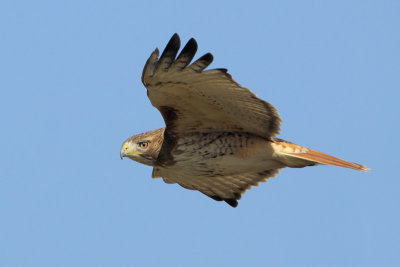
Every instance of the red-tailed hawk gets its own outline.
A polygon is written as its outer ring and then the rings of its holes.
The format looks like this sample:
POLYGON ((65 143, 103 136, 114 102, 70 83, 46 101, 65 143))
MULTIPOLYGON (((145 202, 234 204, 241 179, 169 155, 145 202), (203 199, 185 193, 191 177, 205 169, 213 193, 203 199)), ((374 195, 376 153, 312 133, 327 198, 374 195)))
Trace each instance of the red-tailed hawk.
POLYGON ((167 127, 129 137, 123 144, 119 155, 153 167, 152 178, 161 177, 167 183, 176 183, 187 189, 197 190, 217 201, 224 201, 233 207, 237 206, 242 193, 254 185, 276 175, 281 168, 288 167, 298 168, 320 164, 326 164, 364 171, 369 170, 365 166, 347 161, 301 146, 285 141, 276 137, 279 132, 281 119, 275 107, 269 103, 260 99, 249 90, 236 83, 226 69, 205 70, 214 58, 209 52, 190 65, 197 50, 197 42, 191 38, 176 58, 180 45, 180 37, 175 33, 170 40, 160 58, 158 48, 152 53, 143 70, 142 81, 147 89, 147 94, 153 106, 160 111, 167 127))

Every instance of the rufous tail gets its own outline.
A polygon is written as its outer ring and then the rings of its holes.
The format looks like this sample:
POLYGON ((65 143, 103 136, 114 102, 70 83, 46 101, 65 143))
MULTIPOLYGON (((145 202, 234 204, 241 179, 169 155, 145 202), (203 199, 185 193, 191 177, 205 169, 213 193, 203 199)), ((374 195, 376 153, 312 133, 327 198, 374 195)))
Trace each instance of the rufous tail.
POLYGON ((278 155, 285 155, 317 163, 337 166, 362 171, 366 172, 370 169, 365 166, 357 163, 349 162, 333 156, 326 154, 320 152, 315 150, 304 147, 289 142, 278 140, 280 141, 272 143, 272 146, 278 155))

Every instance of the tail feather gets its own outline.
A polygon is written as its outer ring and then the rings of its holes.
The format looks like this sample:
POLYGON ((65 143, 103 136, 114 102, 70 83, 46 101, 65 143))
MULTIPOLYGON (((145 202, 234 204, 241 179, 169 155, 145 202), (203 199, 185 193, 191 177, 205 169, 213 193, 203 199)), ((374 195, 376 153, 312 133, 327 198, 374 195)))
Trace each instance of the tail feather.
POLYGON ((349 162, 333 156, 311 149, 304 147, 291 143, 283 141, 273 142, 273 147, 275 151, 278 155, 285 155, 317 163, 330 165, 342 167, 362 171, 366 172, 370 169, 365 166, 357 163, 349 162))

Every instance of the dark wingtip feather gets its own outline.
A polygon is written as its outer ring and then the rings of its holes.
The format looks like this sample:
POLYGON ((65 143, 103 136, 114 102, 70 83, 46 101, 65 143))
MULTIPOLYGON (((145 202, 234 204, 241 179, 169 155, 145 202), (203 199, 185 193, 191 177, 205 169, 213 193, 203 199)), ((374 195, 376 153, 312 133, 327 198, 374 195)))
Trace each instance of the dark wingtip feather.
POLYGON ((198 46, 196 40, 193 38, 191 38, 187 43, 177 58, 174 64, 174 67, 179 70, 181 70, 185 68, 191 62, 197 51, 198 46))
POLYGON ((212 63, 213 59, 213 57, 211 53, 207 53, 201 57, 189 66, 188 68, 194 71, 199 72, 203 71, 206 68, 212 63))
POLYGON ((173 53, 176 55, 180 47, 180 38, 178 34, 176 32, 171 38, 165 48, 160 58, 160 60, 173 53))
POLYGON ((180 47, 180 40, 179 36, 176 32, 171 38, 165 48, 159 60, 158 64, 157 69, 161 68, 163 70, 167 70, 169 66, 173 63, 178 52, 180 47))
POLYGON ((192 56, 191 57, 192 59, 197 51, 198 47, 196 40, 193 38, 191 38, 187 43, 181 52, 181 53, 178 58, 182 55, 192 56))
POLYGON ((229 199, 221 198, 220 196, 216 195, 207 195, 206 193, 206 195, 214 200, 219 201, 224 201, 231 206, 235 208, 238 206, 238 201, 241 197, 241 195, 239 194, 235 194, 234 198, 229 199))
POLYGON ((204 55, 197 60, 200 61, 204 61, 207 65, 207 66, 212 63, 213 59, 213 55, 210 53, 208 53, 204 55))
POLYGON ((171 40, 173 38, 178 38, 179 40, 179 35, 176 33, 174 33, 172 37, 171 36, 171 40))
POLYGON ((235 208, 238 206, 238 201, 235 199, 224 199, 225 202, 231 206, 235 208))

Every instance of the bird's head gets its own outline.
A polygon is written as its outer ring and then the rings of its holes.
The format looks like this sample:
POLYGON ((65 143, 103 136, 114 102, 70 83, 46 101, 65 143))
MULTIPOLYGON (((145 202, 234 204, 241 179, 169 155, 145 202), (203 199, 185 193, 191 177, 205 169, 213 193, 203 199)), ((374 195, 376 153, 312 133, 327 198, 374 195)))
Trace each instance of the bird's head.
POLYGON ((121 160, 123 157, 127 157, 133 160, 147 165, 154 166, 161 148, 163 140, 164 128, 162 129, 155 130, 132 136, 126 140, 123 144, 120 153, 121 160))

